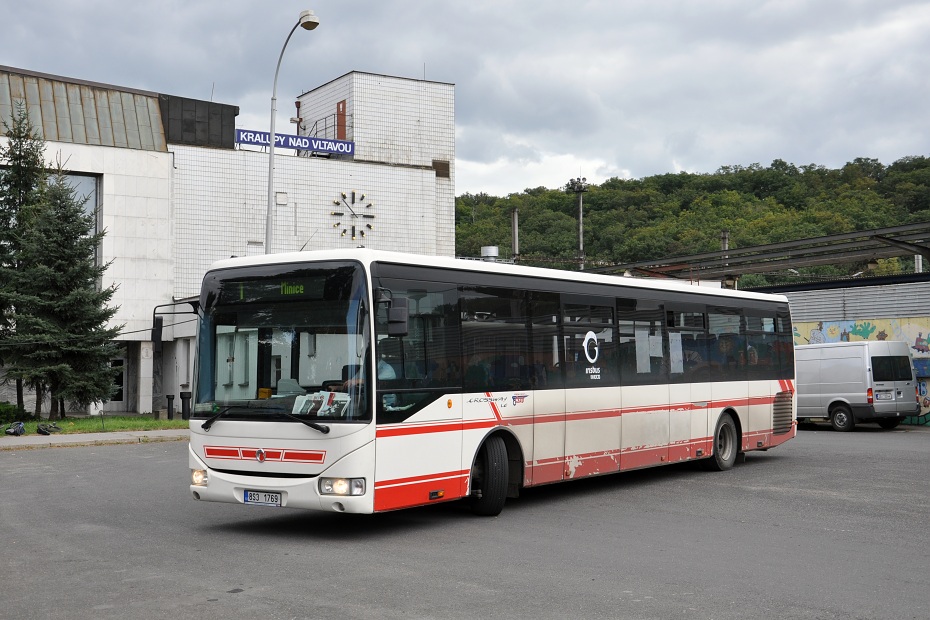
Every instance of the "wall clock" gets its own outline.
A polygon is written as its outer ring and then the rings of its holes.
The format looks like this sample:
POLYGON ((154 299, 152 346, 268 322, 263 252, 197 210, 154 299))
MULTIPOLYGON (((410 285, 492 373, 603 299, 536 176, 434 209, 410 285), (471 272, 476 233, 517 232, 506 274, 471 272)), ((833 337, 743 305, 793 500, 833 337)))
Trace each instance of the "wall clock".
POLYGON ((354 191, 348 192, 341 192, 340 197, 333 200, 334 205, 342 209, 334 210, 330 213, 336 220, 332 227, 342 236, 351 236, 352 240, 366 239, 374 230, 373 221, 375 217, 373 210, 373 203, 366 200, 366 194, 354 191))

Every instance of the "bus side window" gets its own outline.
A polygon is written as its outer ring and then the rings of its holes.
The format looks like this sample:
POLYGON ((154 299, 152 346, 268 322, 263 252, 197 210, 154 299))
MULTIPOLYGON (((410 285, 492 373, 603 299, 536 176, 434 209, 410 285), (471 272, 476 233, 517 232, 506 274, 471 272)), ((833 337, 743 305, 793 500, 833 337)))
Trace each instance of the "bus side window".
POLYGON ((615 304, 613 300, 602 300, 598 298, 566 295, 563 297, 562 322, 565 353, 564 364, 566 387, 596 387, 618 385, 616 329, 615 312, 615 304))
POLYGON ((450 283, 382 277, 376 282, 383 297, 397 298, 402 297, 407 300, 408 331, 402 336, 390 335, 386 315, 383 308, 386 304, 380 304, 376 318, 376 342, 375 351, 379 364, 389 366, 394 378, 379 377, 376 403, 378 407, 377 420, 379 424, 402 422, 444 394, 461 391, 459 365, 461 361, 459 308, 457 287, 450 283))
POLYGON ((530 388, 529 373, 522 372, 520 366, 530 360, 530 348, 526 297, 527 291, 491 287, 463 286, 460 290, 461 328, 463 361, 465 370, 463 387, 467 391, 514 390, 530 388))
POLYGON ((617 304, 618 308, 619 344, 622 371, 621 385, 642 385, 663 383, 667 380, 670 364, 669 354, 663 327, 665 323, 664 313, 657 302, 650 300, 618 299, 617 304))

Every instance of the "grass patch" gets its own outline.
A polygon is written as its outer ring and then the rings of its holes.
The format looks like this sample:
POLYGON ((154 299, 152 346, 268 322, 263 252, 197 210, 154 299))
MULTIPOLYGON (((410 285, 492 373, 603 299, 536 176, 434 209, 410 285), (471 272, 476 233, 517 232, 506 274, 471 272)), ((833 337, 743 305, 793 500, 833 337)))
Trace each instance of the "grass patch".
MULTIPOLYGON (((79 418, 70 417, 54 422, 62 429, 60 434, 70 434, 127 431, 139 431, 181 429, 189 428, 189 421, 177 417, 173 420, 160 420, 150 416, 92 416, 79 418)), ((26 435, 36 435, 38 423, 49 424, 48 419, 40 422, 32 421, 25 421, 26 435)))

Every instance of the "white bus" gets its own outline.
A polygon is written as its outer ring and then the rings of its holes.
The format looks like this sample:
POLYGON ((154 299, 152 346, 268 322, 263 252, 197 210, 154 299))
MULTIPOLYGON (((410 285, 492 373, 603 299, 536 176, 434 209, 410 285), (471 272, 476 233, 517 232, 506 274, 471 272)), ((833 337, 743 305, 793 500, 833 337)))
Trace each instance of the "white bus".
POLYGON ((196 375, 190 421, 191 494, 198 500, 355 513, 373 513, 460 499, 468 501, 476 514, 496 515, 522 488, 696 459, 717 470, 730 469, 742 452, 771 449, 796 435, 792 330, 786 297, 692 286, 686 284, 358 249, 268 255, 219 261, 206 273, 200 298, 196 375))

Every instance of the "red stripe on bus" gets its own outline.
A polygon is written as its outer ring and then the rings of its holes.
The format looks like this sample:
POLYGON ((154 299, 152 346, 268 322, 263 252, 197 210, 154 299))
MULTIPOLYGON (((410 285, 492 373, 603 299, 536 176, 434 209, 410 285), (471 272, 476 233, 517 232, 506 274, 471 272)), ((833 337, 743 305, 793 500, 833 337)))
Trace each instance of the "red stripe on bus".
POLYGON ((480 429, 493 428, 499 425, 498 420, 480 420, 460 422, 444 422, 428 424, 404 426, 385 426, 377 429, 376 434, 377 438, 449 432, 480 429))
POLYGON ((321 464, 325 461, 325 451, 305 451, 285 450, 282 461, 291 462, 316 463, 321 464))
POLYGON ((634 448, 626 448, 621 451, 620 464, 620 471, 636 469, 668 463, 668 446, 650 446, 633 449, 634 448))
MULTIPOLYGON (((495 420, 473 420, 461 422, 444 422, 409 425, 400 424, 380 427, 377 431, 377 437, 390 437, 493 428, 500 424, 513 425, 542 424, 547 423, 611 418, 636 413, 647 413, 697 410, 693 403, 678 403, 669 405, 653 405, 618 409, 598 410, 570 413, 548 414, 539 417, 525 416, 495 420)), ((773 396, 760 396, 750 398, 719 400, 708 403, 708 409, 771 404, 775 401, 773 396)))
MULTIPOLYGON (((696 448, 704 446, 704 456, 709 455, 710 438, 682 442, 672 446, 650 446, 624 449, 540 460, 532 465, 534 472, 533 486, 570 478, 579 478, 597 474, 637 469, 686 459, 696 455, 696 448)), ((375 510, 380 511, 422 505, 437 501, 429 499, 430 493, 443 492, 442 500, 457 499, 464 496, 467 490, 468 470, 457 472, 447 472, 381 481, 375 484, 375 510)), ((753 437, 765 433, 752 433, 753 437)))
MULTIPOLYGON (((264 449, 264 461, 310 463, 322 464, 325 460, 326 451, 314 451, 278 449, 264 449)), ((259 448, 244 447, 204 446, 204 453, 207 458, 241 460, 255 460, 259 448)))
POLYGON ((470 470, 461 470, 457 471, 441 472, 387 480, 383 480, 375 482, 375 489, 384 488, 390 486, 406 485, 420 482, 434 480, 456 478, 465 475, 469 475, 470 470))
MULTIPOLYGON (((493 413, 498 421, 502 421, 502 417, 499 409, 496 404, 493 400, 489 400, 488 402, 491 408, 493 413)), ((489 398, 493 397, 491 392, 486 392, 485 395, 489 398)))
POLYGON ((574 455, 565 459, 565 478, 575 478, 607 473, 612 473, 620 470, 620 450, 607 450, 588 454, 578 455, 574 455))
POLYGON ((375 485, 374 494, 374 511, 381 511, 392 510, 458 499, 464 496, 467 490, 468 478, 468 472, 460 473, 450 472, 446 478, 441 475, 431 476, 429 480, 416 480, 424 477, 415 477, 411 483, 392 484, 397 481, 384 481, 375 485), (390 483, 392 486, 383 486, 390 483))
POLYGON ((204 446, 204 453, 207 458, 228 459, 240 459, 241 456, 238 448, 221 447, 211 446, 204 446))
POLYGON ((557 459, 549 459, 544 462, 538 462, 533 465, 533 486, 562 481, 564 470, 564 459, 560 457, 557 459))

